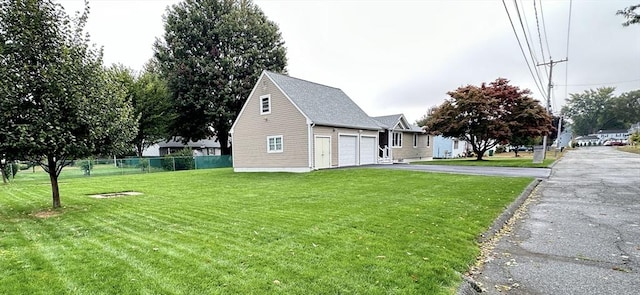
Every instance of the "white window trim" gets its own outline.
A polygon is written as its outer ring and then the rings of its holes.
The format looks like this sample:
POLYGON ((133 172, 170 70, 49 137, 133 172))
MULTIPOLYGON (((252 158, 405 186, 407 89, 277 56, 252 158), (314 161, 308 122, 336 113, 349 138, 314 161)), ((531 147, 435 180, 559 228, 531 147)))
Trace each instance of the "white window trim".
POLYGON ((396 131, 392 132, 392 147, 395 148, 402 148, 403 134, 402 132, 394 132, 396 131), (399 134, 399 145, 396 145, 395 138, 395 134, 399 134))
MULTIPOLYGON (((266 150, 267 148, 267 153, 282 153, 284 149, 284 145, 283 136, 281 135, 277 135, 275 136, 267 136, 267 145, 266 150), (271 150, 270 148, 271 146, 270 142, 272 139, 277 140, 277 138, 280 138, 280 147, 279 151, 278 149, 271 150)), ((274 141, 274 144, 277 148, 277 146, 274 141)))
POLYGON ((413 148, 417 148, 418 147, 419 135, 420 134, 414 133, 413 136, 413 148))
POLYGON ((272 113, 271 112, 272 107, 271 102, 271 98, 270 94, 266 94, 268 95, 264 95, 260 96, 259 103, 260 114, 263 115, 272 113), (267 98, 268 106, 268 111, 264 111, 263 108, 263 99, 266 98, 267 98))

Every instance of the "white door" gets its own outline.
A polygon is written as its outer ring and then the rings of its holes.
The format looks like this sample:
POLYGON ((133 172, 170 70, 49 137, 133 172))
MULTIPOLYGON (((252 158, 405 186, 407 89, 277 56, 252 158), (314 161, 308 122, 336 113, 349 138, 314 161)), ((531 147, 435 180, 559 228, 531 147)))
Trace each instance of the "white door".
POLYGON ((338 151, 339 155, 339 166, 353 166, 357 165, 357 136, 347 135, 339 135, 339 147, 338 151))
POLYGON ((330 149, 331 151, 330 141, 330 137, 315 137, 314 150, 314 163, 315 169, 319 169, 328 168, 331 166, 331 156, 330 149))
POLYGON ((361 137, 360 142, 360 165, 375 164, 376 162, 376 137, 361 137))

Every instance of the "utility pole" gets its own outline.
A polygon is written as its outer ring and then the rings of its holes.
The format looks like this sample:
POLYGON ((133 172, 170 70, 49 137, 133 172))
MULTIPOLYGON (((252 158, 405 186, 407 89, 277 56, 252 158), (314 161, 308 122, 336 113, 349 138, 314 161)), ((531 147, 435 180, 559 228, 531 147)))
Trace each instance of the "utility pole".
MULTIPOLYGON (((564 60, 554 61, 550 56, 550 61, 546 63, 543 63, 537 64, 537 66, 550 65, 549 76, 547 94, 547 101, 546 106, 547 112, 551 113, 551 90, 553 86, 552 81, 553 66, 558 63, 565 62, 569 59, 565 58, 564 60)), ((548 135, 544 135, 543 140, 543 159, 545 159, 546 158, 547 140, 548 135)))

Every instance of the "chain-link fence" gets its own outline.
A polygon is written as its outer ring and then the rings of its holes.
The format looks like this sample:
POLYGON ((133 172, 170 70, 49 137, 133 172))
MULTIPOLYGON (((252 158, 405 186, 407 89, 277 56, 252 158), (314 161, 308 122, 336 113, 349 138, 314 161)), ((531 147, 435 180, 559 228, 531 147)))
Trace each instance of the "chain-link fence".
MULTIPOLYGON (((75 160, 62 170, 60 178, 69 177, 94 176, 103 175, 118 175, 148 173, 183 170, 206 169, 232 167, 232 160, 231 156, 226 155, 224 156, 209 156, 173 157, 169 156, 161 157, 147 157, 139 158, 135 157, 118 159, 114 158, 108 159, 89 159, 75 160)), ((19 163, 19 176, 36 176, 39 174, 47 174, 38 166, 33 166, 28 163, 19 163)))

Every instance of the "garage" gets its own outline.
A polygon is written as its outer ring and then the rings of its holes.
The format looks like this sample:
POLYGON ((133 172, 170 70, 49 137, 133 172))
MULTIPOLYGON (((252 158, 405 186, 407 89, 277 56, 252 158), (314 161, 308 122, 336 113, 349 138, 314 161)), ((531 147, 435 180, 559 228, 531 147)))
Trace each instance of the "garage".
POLYGON ((360 165, 376 164, 376 137, 364 136, 360 138, 360 165))
POLYGON ((339 166, 353 166, 357 165, 357 135, 339 135, 338 145, 338 162, 339 166))

